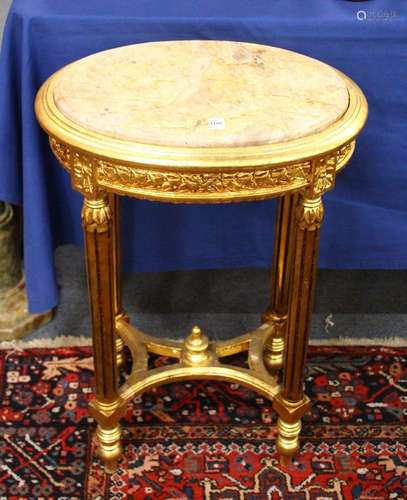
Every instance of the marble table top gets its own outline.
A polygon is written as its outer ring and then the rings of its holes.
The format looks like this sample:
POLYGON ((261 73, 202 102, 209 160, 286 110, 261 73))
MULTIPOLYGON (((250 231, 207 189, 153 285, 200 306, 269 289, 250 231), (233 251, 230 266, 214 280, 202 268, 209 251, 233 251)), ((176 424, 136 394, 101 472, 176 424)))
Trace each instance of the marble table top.
POLYGON ((63 68, 56 77, 53 93, 55 105, 61 113, 74 123, 105 136, 143 144, 172 146, 205 147, 252 146, 284 142, 307 136, 325 129, 339 119, 348 108, 349 96, 345 80, 331 67, 319 61, 287 50, 256 44, 219 41, 173 41, 147 43, 127 46, 95 54, 63 68))

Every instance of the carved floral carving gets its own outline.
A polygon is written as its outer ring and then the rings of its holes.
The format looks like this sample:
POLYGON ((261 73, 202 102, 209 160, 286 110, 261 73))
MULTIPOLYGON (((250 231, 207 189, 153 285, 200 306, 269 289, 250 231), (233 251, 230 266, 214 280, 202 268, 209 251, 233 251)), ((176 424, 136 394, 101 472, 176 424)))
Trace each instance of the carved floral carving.
POLYGON ((338 150, 337 157, 337 170, 341 168, 345 165, 352 155, 355 148, 355 141, 351 141, 351 142, 344 145, 338 150))
POLYGON ((49 141, 50 145, 53 152, 56 157, 60 163, 66 167, 68 167, 70 163, 70 147, 67 145, 63 143, 58 141, 54 138, 50 136, 49 141))
POLYGON ((161 171, 150 169, 116 165, 105 161, 98 161, 97 170, 98 181, 104 185, 112 185, 124 189, 134 187, 140 190, 150 190, 159 192, 187 194, 233 193, 271 188, 292 184, 306 185, 310 172, 310 165, 306 162, 274 169, 260 169, 247 171, 188 173, 161 171))
POLYGON ((51 137, 50 142, 51 148, 59 162, 71 173, 71 178, 73 187, 85 195, 91 195, 95 193, 96 187, 94 180, 93 162, 90 158, 77 152, 71 150, 69 146, 56 140, 55 138, 51 137))
POLYGON ((353 151, 354 143, 349 143, 331 154, 309 161, 304 161, 272 168, 263 167, 247 170, 217 170, 202 172, 183 172, 181 168, 176 171, 115 163, 107 160, 99 160, 75 150, 51 137, 50 141, 53 152, 61 163, 70 171, 74 188, 89 198, 100 198, 100 191, 114 189, 131 194, 150 197, 174 193, 174 198, 191 199, 208 197, 222 201, 234 195, 252 195, 260 191, 277 193, 280 187, 282 191, 309 187, 311 197, 318 196, 329 189, 334 185, 336 170, 345 163, 353 151))
POLYGON ((77 190, 81 192, 85 195, 91 195, 95 193, 96 189, 96 184, 94 181, 94 171, 93 164, 92 160, 77 153, 73 154, 71 171, 72 175, 72 181, 73 187, 77 190))

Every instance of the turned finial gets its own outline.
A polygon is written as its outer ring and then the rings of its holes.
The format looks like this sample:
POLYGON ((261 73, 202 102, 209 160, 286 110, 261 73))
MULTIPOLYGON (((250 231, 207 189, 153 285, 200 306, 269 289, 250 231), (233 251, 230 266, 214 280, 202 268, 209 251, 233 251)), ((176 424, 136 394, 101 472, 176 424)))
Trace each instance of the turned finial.
POLYGON ((182 357, 183 363, 189 366, 206 366, 211 360, 211 356, 209 350, 209 344, 208 337, 202 333, 201 329, 198 326, 194 326, 191 331, 190 335, 185 339, 183 352, 182 357))

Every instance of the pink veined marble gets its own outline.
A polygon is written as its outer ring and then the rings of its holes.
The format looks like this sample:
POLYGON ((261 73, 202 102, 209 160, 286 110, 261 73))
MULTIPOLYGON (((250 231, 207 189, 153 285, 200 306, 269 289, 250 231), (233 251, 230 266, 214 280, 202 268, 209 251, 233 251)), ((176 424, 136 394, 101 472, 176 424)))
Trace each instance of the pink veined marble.
POLYGON ((321 131, 339 119, 347 109, 349 98, 345 80, 331 67, 319 61, 287 50, 256 44, 219 41, 174 41, 146 43, 123 47, 99 53, 78 61, 62 69, 54 82, 54 100, 61 113, 72 122, 103 135, 137 143, 156 145, 198 147, 223 147, 261 145, 288 141, 321 131))

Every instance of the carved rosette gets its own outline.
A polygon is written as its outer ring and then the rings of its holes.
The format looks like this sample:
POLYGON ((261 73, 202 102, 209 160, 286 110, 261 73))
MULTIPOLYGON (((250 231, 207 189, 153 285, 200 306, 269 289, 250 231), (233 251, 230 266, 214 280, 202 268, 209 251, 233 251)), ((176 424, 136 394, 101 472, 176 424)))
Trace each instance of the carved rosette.
POLYGON ((313 161, 313 169, 312 190, 315 195, 319 195, 327 191, 333 187, 335 182, 337 159, 336 155, 331 155, 327 156, 321 157, 313 161))
POLYGON ((355 147, 355 141, 352 141, 344 145, 337 150, 327 155, 317 158, 313 162, 311 188, 314 195, 320 195, 334 187, 336 174, 338 170, 344 167, 352 155, 355 147))
POLYGON ((72 181, 73 188, 87 196, 95 195, 97 190, 97 184, 95 180, 94 165, 91 159, 82 155, 78 153, 73 154, 71 169, 72 181))
POLYGON ((95 199, 91 199, 85 198, 84 203, 82 210, 82 220, 84 228, 88 231, 93 231, 102 232, 107 231, 109 222, 112 217, 110 207, 107 198, 95 199))
POLYGON ((92 158, 73 150, 67 145, 58 141, 54 138, 50 136, 50 142, 51 148, 57 159, 71 174, 72 187, 86 196, 97 197, 97 185, 95 175, 94 162, 92 158))
POLYGON ((320 196, 314 198, 310 198, 302 197, 298 205, 296 216, 297 216, 297 223, 301 229, 305 229, 309 231, 314 231, 320 228, 323 218, 324 210, 322 200, 320 196))

